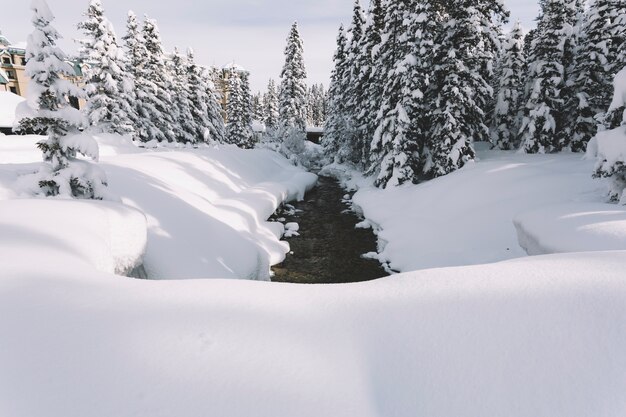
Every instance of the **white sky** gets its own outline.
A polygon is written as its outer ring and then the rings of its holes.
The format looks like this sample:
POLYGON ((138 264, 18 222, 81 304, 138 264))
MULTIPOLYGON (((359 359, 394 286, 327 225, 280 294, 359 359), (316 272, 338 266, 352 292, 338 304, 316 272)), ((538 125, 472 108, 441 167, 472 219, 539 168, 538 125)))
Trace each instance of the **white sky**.
MULTIPOLYGON (((200 64, 221 66, 233 60, 251 71, 251 82, 253 90, 264 90, 269 77, 278 79, 283 60, 283 49, 290 25, 294 20, 298 20, 305 47, 305 57, 310 83, 321 83, 328 84, 331 68, 336 35, 340 23, 350 24, 353 0, 194 0, 102 0, 107 16, 115 26, 118 36, 122 36, 125 30, 125 17, 128 10, 132 10, 139 16, 146 14, 158 21, 165 48, 171 50, 175 45, 183 50, 190 45, 195 51, 197 60, 200 64)), ((54 24, 65 38, 61 45, 69 54, 75 51, 73 40, 81 35, 75 28, 88 4, 88 0, 47 0, 57 19, 54 24)), ((0 25, 3 34, 13 42, 24 41, 31 29, 30 23, 31 13, 29 9, 30 0, 16 0, 11 6, 11 16, 4 15, 0 25)), ((511 11, 511 21, 519 19, 526 27, 530 26, 538 11, 537 0, 504 0, 511 11)), ((365 8, 367 0, 362 0, 365 8)))

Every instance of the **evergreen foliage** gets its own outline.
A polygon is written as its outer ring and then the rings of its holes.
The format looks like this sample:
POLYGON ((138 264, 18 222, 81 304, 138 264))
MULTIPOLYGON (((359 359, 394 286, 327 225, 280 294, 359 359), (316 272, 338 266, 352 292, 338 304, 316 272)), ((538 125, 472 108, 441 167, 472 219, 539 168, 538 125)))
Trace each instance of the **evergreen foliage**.
POLYGON ((49 164, 41 170, 39 185, 43 194, 49 196, 63 195, 81 198, 101 198, 106 179, 103 173, 86 162, 76 160, 76 155, 80 153, 93 159, 98 160, 98 148, 96 142, 88 142, 85 137, 77 134, 83 123, 81 113, 69 105, 69 97, 81 97, 83 92, 69 81, 75 74, 72 66, 63 52, 55 43, 62 37, 50 23, 55 19, 45 0, 34 0, 31 6, 34 30, 28 37, 26 74, 31 80, 28 93, 29 97, 28 102, 34 114, 33 118, 25 122, 35 129, 46 131, 48 138, 38 143, 38 148, 42 151, 44 160, 49 164))
POLYGON ((233 144, 242 148, 252 148, 254 145, 253 133, 251 127, 251 119, 249 102, 246 101, 246 95, 244 91, 244 84, 242 81, 243 77, 235 71, 230 74, 229 83, 229 94, 227 110, 228 118, 226 139, 228 143, 233 144))
POLYGON ((268 83, 267 91, 263 97, 264 115, 264 122, 267 129, 274 129, 278 127, 279 120, 278 99, 278 93, 276 87, 275 81, 271 78, 268 83))
POLYGON ((85 87, 87 103, 84 110, 89 124, 92 128, 102 132, 123 134, 133 134, 136 117, 133 105, 134 100, 131 81, 125 71, 125 66, 119 46, 111 23, 106 19, 100 0, 91 0, 83 22, 79 23, 78 28, 84 30, 85 38, 81 41, 80 60, 88 64, 84 70, 85 87))
POLYGON ((280 125, 284 127, 292 127, 304 132, 306 129, 306 96, 307 88, 305 83, 306 77, 306 72, 303 55, 303 44, 298 29, 297 23, 293 23, 287 41, 287 45, 285 49, 285 63, 281 72, 281 84, 279 94, 279 103, 280 125))
POLYGON ((525 78, 526 62, 524 54, 524 37, 521 25, 518 21, 509 35, 504 45, 502 58, 499 68, 500 75, 496 105, 494 111, 494 120, 492 132, 492 143, 500 149, 508 150, 515 149, 519 146, 517 134, 521 120, 520 112, 523 94, 523 86, 525 78))

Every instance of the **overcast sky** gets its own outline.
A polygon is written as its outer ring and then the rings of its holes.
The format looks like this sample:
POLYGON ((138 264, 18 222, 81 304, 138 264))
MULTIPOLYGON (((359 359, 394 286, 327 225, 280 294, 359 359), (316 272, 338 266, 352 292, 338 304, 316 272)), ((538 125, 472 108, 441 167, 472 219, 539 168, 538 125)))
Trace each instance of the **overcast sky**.
MULTIPOLYGON (((125 17, 128 10, 132 10, 139 16, 146 14, 158 21, 165 48, 171 50, 175 45, 183 49, 189 46, 193 48, 198 62, 205 65, 221 66, 233 60, 251 71, 251 83, 254 90, 263 90, 269 78, 278 78, 282 64, 284 43, 292 21, 298 21, 305 47, 305 57, 310 83, 328 83, 330 74, 337 30, 340 23, 350 24, 353 0, 173 0, 102 0, 107 16, 115 26, 118 36, 122 36, 125 30, 125 17)), ((75 28, 88 4, 88 0, 47 0, 56 17, 55 26, 65 38, 61 45, 69 54, 76 49, 72 40, 81 35, 75 28)), ((14 42, 24 41, 31 29, 30 22, 31 13, 29 9, 30 0, 17 0, 11 6, 11 17, 5 16, 0 23, 0 29, 7 38, 14 42)), ((520 19, 526 27, 531 26, 538 9, 537 0, 504 0, 511 11, 512 20, 520 19)))

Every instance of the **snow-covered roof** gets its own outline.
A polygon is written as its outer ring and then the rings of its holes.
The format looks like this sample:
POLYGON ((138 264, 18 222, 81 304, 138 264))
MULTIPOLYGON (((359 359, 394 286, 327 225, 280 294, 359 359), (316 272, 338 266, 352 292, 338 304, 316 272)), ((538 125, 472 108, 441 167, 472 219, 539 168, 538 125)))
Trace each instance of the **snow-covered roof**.
POLYGON ((226 64, 221 68, 224 70, 228 70, 240 72, 249 72, 245 68, 238 64, 237 65, 234 61, 226 64))
POLYGON ((0 69, 0 85, 3 85, 8 84, 9 81, 8 76, 5 71, 1 68, 0 69))
POLYGON ((16 110, 19 104, 25 101, 25 99, 11 92, 0 91, 0 127, 4 128, 8 128, 13 127, 16 117, 16 110))

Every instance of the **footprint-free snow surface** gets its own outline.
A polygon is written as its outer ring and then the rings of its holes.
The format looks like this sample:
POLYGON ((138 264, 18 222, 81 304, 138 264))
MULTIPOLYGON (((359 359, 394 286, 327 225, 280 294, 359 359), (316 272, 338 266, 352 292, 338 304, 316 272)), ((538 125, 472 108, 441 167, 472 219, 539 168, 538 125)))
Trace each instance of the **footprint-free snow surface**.
MULTIPOLYGON (((14 200, 28 188, 17 176, 37 168, 37 162, 0 137, 0 199, 0 237, 0 415, 14 417, 193 417, 197 416, 320 417, 475 417, 624 417, 626 406, 626 252, 601 250, 530 257, 519 247, 513 219, 520 219, 530 233, 536 229, 533 213, 544 207, 565 204, 548 213, 556 218, 590 211, 576 202, 601 202, 603 183, 590 180, 590 165, 572 155, 530 156, 490 153, 472 167, 431 183, 385 191, 362 188, 355 198, 386 244, 381 257, 399 269, 443 266, 355 284, 309 286, 230 279, 137 280, 114 275, 115 270, 137 264, 145 251, 145 260, 161 278, 202 277, 251 277, 289 249, 278 241, 283 226, 264 222, 282 201, 300 196, 316 180, 271 152, 216 149, 149 152, 130 147, 123 156, 113 141, 102 165, 109 175, 111 190, 121 196, 124 204, 44 200, 14 200), (445 265, 486 262, 515 257, 507 262, 450 268, 445 265)), ((592 215, 583 224, 597 237, 608 229, 594 226, 592 215)), ((619 215, 596 215, 597 222, 618 221, 619 215)))

